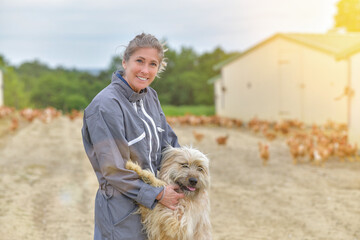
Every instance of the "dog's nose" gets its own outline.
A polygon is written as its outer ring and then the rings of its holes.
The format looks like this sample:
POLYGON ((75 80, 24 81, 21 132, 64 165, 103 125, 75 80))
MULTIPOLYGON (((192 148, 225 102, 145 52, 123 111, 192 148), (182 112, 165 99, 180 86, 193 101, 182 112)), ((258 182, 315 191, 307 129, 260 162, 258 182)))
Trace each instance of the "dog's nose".
POLYGON ((190 185, 194 186, 197 184, 198 180, 195 178, 189 178, 189 181, 190 185))

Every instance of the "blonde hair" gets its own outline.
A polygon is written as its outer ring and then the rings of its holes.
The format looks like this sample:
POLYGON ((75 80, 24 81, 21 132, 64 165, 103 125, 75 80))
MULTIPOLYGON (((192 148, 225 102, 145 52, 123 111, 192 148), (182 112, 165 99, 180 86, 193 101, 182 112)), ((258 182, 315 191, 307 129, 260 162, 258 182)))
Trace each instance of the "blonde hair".
POLYGON ((140 48, 153 48, 157 50, 158 51, 159 63, 158 74, 164 71, 166 67, 167 63, 166 62, 166 58, 164 57, 164 53, 167 49, 164 49, 164 45, 154 36, 150 34, 143 33, 138 35, 134 37, 134 39, 130 41, 124 52, 123 56, 123 60, 127 62, 135 51, 136 51, 140 48))

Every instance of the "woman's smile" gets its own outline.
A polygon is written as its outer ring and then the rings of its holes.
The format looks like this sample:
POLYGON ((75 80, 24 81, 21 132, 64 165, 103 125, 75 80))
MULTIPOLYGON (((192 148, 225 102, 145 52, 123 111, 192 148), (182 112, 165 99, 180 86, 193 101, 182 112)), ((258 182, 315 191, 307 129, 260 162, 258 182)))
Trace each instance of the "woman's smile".
POLYGON ((139 92, 143 89, 149 86, 155 78, 159 69, 160 60, 159 59, 159 54, 157 49, 151 48, 140 48, 136 51, 135 51, 128 61, 123 60, 123 66, 125 71, 124 78, 135 92, 139 92))

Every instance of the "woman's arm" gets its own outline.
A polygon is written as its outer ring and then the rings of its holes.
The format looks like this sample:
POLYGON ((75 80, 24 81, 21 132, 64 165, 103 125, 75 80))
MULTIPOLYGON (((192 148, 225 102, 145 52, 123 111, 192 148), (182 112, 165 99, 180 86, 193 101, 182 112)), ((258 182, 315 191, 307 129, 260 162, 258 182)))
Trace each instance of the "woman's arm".
POLYGON ((100 109, 88 116, 85 110, 84 118, 83 137, 86 153, 87 153, 97 175, 99 179, 105 178, 106 182, 123 194, 141 204, 149 208, 153 208, 156 204, 156 196, 161 192, 163 188, 157 188, 149 185, 140 180, 136 173, 125 168, 126 161, 130 159, 130 155, 128 143, 124 136, 123 118, 121 114, 105 109, 100 109))

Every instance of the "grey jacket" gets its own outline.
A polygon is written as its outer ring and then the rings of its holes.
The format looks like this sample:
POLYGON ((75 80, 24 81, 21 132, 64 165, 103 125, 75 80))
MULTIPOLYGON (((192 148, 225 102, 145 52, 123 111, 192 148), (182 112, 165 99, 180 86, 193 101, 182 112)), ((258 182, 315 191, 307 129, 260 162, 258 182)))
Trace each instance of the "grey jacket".
POLYGON ((94 239, 128 240, 146 239, 140 220, 140 216, 132 213, 136 211, 139 203, 151 209, 157 204, 156 197, 163 189, 153 187, 141 181, 136 173, 125 169, 125 163, 130 159, 139 163, 143 169, 149 169, 156 174, 161 162, 161 152, 166 146, 170 145, 175 147, 179 146, 176 135, 167 123, 156 93, 152 88, 148 87, 140 93, 135 92, 113 73, 112 82, 98 94, 84 111, 82 134, 84 147, 99 182, 99 188, 95 201, 95 230, 94 239))

